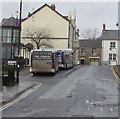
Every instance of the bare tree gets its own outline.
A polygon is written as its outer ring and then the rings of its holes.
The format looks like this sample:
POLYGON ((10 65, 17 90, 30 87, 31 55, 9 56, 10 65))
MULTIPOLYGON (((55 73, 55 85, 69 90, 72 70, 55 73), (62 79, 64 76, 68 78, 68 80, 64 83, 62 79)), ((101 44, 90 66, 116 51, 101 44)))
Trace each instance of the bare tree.
POLYGON ((86 32, 82 34, 82 37, 92 40, 93 40, 97 39, 98 31, 98 29, 96 28, 92 29, 88 29, 85 31, 86 32))
POLYGON ((41 28, 36 29, 30 28, 24 33, 24 37, 23 38, 27 39, 31 39, 34 44, 35 44, 37 49, 41 48, 41 46, 46 46, 52 48, 53 47, 50 42, 49 38, 52 36, 50 30, 49 29, 41 28))

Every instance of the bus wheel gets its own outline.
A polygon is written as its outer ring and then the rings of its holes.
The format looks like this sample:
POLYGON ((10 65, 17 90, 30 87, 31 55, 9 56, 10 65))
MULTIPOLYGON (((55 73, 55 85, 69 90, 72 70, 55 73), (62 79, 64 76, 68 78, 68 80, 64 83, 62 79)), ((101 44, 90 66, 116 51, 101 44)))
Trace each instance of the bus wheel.
POLYGON ((65 69, 69 68, 68 67, 66 63, 65 69))
POLYGON ((36 72, 32 72, 33 75, 36 75, 36 72))
POLYGON ((53 72, 52 75, 55 75, 56 73, 57 72, 53 72))

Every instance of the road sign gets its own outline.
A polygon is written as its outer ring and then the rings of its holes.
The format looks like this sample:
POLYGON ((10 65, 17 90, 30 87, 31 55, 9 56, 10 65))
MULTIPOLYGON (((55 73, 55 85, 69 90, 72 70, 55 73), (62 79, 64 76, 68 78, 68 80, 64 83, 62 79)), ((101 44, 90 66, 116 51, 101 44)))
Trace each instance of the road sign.
POLYGON ((8 65, 16 65, 18 63, 15 61, 8 61, 8 65))

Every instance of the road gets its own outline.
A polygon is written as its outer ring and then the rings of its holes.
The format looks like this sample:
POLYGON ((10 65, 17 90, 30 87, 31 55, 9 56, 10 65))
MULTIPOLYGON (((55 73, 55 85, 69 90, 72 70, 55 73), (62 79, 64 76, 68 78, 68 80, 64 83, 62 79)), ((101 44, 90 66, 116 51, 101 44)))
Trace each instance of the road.
POLYGON ((41 82, 42 84, 39 88, 29 95, 20 101, 14 104, 3 111, 3 117, 118 117, 118 84, 111 71, 111 67, 109 66, 83 66, 73 71, 68 70, 66 71, 59 71, 55 76, 49 75, 42 75, 35 76, 29 75, 24 79, 27 80, 38 82, 41 82))

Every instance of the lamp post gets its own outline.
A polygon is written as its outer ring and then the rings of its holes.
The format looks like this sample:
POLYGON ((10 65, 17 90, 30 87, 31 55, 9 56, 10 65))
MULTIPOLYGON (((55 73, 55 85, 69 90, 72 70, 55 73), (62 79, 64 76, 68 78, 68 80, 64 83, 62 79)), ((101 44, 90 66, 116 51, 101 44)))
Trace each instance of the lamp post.
POLYGON ((120 41, 119 36, 119 23, 116 24, 116 25, 118 28, 118 49, 117 60, 117 64, 119 64, 119 39, 120 41))
POLYGON ((16 80, 17 78, 17 83, 19 83, 19 73, 20 61, 19 62, 20 58, 20 45, 21 31, 21 21, 22 7, 22 0, 20 2, 20 10, 19 23, 19 35, 18 48, 18 55, 17 68, 17 76, 16 80))

